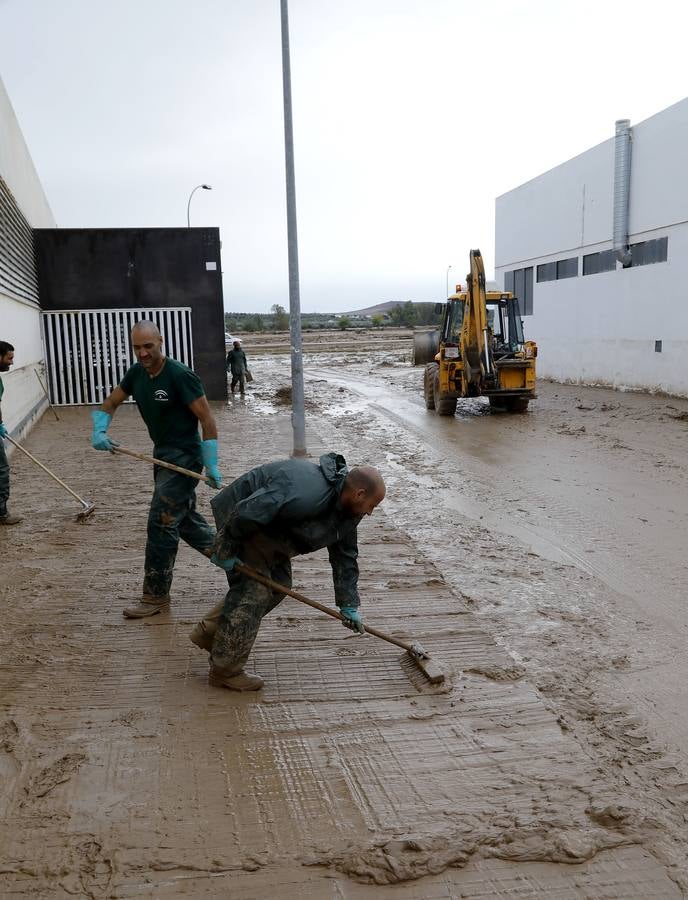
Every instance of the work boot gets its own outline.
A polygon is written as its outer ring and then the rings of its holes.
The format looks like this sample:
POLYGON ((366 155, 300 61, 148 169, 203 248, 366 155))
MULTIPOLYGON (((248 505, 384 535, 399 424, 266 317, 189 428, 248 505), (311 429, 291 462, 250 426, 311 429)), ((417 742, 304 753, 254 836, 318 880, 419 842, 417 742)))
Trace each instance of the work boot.
POLYGON ((194 626, 189 636, 191 642, 201 649, 211 653, 214 636, 214 630, 212 633, 207 629, 203 620, 202 620, 194 626))
POLYGON ((218 623, 224 604, 224 600, 219 603, 196 624, 189 635, 189 640, 201 649, 211 652, 213 642, 218 623))
POLYGON ((169 609, 170 597, 153 597, 149 595, 144 595, 141 599, 131 606, 124 609, 122 614, 127 618, 141 618, 148 617, 169 609))
POLYGON ((23 521, 23 517, 11 514, 8 512, 0 517, 0 525, 4 525, 9 526, 17 524, 23 521))
POLYGON ((232 690, 241 692, 256 691, 261 689, 264 685, 264 681, 260 676, 247 673, 242 669, 236 672, 224 672, 211 664, 208 681, 211 686, 222 687, 232 690))

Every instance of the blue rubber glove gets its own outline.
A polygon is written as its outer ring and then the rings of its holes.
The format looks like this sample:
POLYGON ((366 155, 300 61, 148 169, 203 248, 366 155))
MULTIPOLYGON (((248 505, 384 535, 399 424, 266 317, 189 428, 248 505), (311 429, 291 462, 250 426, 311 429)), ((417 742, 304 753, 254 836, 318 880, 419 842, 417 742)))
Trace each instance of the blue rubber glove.
POLYGON ((242 564, 242 560, 237 557, 233 557, 226 559, 219 559, 216 553, 213 553, 210 558, 211 562, 225 571, 231 573, 237 564, 242 564))
POLYGON ((358 608, 343 606, 339 609, 344 626, 358 633, 363 634, 365 630, 360 612, 358 608))
POLYGON ((8 433, 7 429, 6 428, 2 422, 0 422, 0 438, 4 438, 8 433))
POLYGON ((117 444, 111 440, 107 435, 107 430, 112 419, 112 416, 103 410, 96 410, 91 413, 93 421, 92 444, 94 449, 105 451, 112 451, 117 444))
POLYGON ((222 488, 222 476, 218 466, 218 443, 217 439, 209 439, 202 442, 201 448, 203 461, 207 476, 206 480, 209 485, 217 489, 222 488))

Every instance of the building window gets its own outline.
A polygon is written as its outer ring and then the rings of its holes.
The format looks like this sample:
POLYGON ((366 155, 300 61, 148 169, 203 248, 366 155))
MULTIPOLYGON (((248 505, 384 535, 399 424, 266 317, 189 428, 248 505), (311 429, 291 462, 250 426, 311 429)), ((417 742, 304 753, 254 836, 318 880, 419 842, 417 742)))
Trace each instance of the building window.
POLYGON ((632 267, 663 262, 667 261, 668 251, 668 237, 655 239, 637 243, 630 246, 632 267))
POLYGON ((569 259, 558 260, 556 264, 557 269, 556 280, 578 276, 578 257, 568 258, 569 259))
POLYGON ((537 283, 556 280, 557 274, 556 262, 551 262, 538 265, 537 268, 537 283))
POLYGON ((573 257, 547 263, 541 264, 537 266, 537 281, 538 283, 578 276, 578 257, 573 257))
POLYGON ((588 254, 583 256, 583 276, 587 275, 616 270, 616 254, 614 250, 607 250, 596 253, 588 254))
POLYGON ((518 298, 519 302, 520 313, 524 316, 533 314, 533 267, 531 266, 504 273, 504 289, 518 298))

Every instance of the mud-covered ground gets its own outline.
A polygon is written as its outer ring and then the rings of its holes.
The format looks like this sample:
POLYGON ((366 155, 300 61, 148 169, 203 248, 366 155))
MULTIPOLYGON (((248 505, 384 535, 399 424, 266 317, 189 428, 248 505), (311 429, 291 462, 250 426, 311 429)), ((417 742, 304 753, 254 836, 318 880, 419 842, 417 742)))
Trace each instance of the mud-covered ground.
MULTIPOLYGON (((222 575, 185 547, 179 553, 171 612, 143 622, 125 622, 120 610, 139 588, 150 474, 145 465, 89 451, 87 410, 63 410, 60 423, 45 417, 26 444, 99 508, 83 525, 72 521, 69 497, 23 459, 13 459, 14 506, 26 522, 2 534, 0 669, 0 896, 400 898, 656 898, 688 895, 686 583, 688 401, 545 383, 527 415, 494 414, 480 399, 461 404, 454 420, 441 418, 423 408, 420 374, 402 351, 322 355, 306 359, 308 448, 314 456, 329 448, 381 467, 389 489, 384 505, 361 529, 361 590, 366 617, 384 630, 419 638, 451 674, 445 690, 431 688, 388 644, 351 636, 339 626, 288 600, 264 624, 251 663, 267 680, 260 695, 240 696, 206 686, 204 655, 188 642, 188 629, 222 591, 222 575)), ((252 359, 254 382, 246 399, 216 407, 226 476, 289 452, 288 357, 252 359)), ((305 594, 332 603, 326 554, 296 561, 295 584, 305 594)), ((112 430, 127 447, 150 449, 134 408, 120 410, 112 430)), ((201 488, 200 505, 207 513, 210 490, 201 488)))

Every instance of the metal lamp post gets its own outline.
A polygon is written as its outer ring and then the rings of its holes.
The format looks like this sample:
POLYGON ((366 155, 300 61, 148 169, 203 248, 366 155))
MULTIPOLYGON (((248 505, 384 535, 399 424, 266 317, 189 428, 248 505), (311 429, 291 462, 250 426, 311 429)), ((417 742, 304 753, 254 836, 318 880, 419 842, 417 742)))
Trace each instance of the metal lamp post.
POLYGON ((288 8, 288 0, 280 0, 281 21, 283 93, 284 119, 288 250, 290 317, 291 357, 293 457, 306 457, 305 408, 300 299, 295 179, 291 85, 288 8))
POLYGON ((208 190, 212 190, 212 186, 205 184, 198 185, 192 190, 188 200, 187 207, 187 227, 190 227, 190 206, 191 200, 196 190, 201 189, 208 190))

